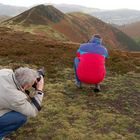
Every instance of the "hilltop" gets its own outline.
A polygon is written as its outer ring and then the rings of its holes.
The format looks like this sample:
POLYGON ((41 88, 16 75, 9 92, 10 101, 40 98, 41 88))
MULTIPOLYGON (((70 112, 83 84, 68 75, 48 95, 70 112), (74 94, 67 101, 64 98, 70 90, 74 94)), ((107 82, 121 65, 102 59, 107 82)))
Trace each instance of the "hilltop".
POLYGON ((56 23, 60 21, 60 20, 64 18, 65 15, 61 12, 52 6, 51 5, 47 6, 43 5, 39 5, 39 6, 34 7, 13 18, 8 21, 13 22, 13 24, 25 24, 23 25, 34 24, 38 25, 42 24, 40 25, 48 24, 52 22, 52 23, 56 23))
POLYGON ((9 68, 19 66, 27 66, 33 68, 39 68, 44 66, 46 70, 45 87, 44 91, 45 95, 43 102, 43 109, 36 118, 30 119, 26 125, 11 135, 10 138, 17 140, 34 140, 32 139, 41 140, 80 140, 110 140, 114 139, 135 140, 140 140, 140 114, 139 110, 140 106, 140 74, 140 53, 136 52, 125 52, 109 50, 110 57, 107 61, 107 75, 103 83, 101 83, 102 92, 97 95, 95 94, 91 95, 92 91, 90 86, 84 85, 84 89, 77 89, 74 84, 73 60, 76 52, 80 44, 52 41, 48 41, 46 37, 42 37, 19 31, 15 31, 9 28, 0 28, 0 68, 9 68))
POLYGON ((10 27, 16 29, 14 30, 19 30, 32 33, 37 34, 41 36, 45 36, 50 39, 55 40, 71 41, 80 43, 83 42, 87 42, 93 34, 98 33, 103 37, 105 45, 109 48, 125 50, 131 50, 133 51, 140 50, 140 48, 132 39, 116 28, 108 24, 107 24, 100 20, 94 17, 87 14, 79 13, 79 12, 67 14, 62 13, 62 12, 50 5, 48 6, 43 5, 39 5, 28 10, 19 15, 8 20, 4 22, 3 23, 4 26, 10 27))

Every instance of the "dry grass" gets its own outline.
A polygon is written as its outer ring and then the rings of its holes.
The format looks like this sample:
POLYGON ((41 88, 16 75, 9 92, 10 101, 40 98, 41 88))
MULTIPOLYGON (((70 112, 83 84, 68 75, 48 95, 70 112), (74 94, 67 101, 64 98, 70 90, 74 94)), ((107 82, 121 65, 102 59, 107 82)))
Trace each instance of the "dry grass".
POLYGON ((140 140, 140 110, 139 112, 140 104, 140 76, 139 72, 140 68, 139 53, 132 53, 116 51, 110 51, 110 57, 107 61, 107 77, 101 85, 102 91, 99 95, 94 94, 90 86, 84 85, 83 89, 77 89, 74 84, 73 59, 78 46, 70 43, 50 42, 43 38, 38 38, 27 33, 15 32, 1 29, 0 36, 0 64, 1 68, 7 67, 9 68, 14 67, 17 65, 30 66, 28 67, 38 68, 42 66, 45 66, 47 73, 45 85, 45 96, 43 102, 43 109, 36 118, 29 119, 28 123, 23 127, 11 135, 10 137, 15 140, 90 140, 121 140, 119 139, 128 140, 140 140))

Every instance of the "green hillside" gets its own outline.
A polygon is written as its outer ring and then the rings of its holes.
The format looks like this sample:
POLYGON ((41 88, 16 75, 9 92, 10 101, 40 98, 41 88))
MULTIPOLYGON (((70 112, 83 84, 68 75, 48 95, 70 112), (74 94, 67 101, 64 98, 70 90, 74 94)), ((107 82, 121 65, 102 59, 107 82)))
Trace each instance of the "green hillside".
POLYGON ((43 102, 43 108, 36 118, 29 119, 28 123, 23 127, 9 136, 15 140, 91 140, 139 140, 140 138, 140 98, 140 53, 132 52, 134 53, 109 50, 110 57, 107 61, 107 75, 104 81, 101 85, 102 91, 100 94, 94 94, 90 86, 84 85, 82 89, 77 89, 74 84, 73 60, 75 56, 76 51, 80 44, 47 41, 47 38, 40 38, 37 36, 32 35, 28 33, 18 32, 13 31, 7 28, 0 28, 0 68, 13 68, 17 66, 28 66, 32 68, 39 68, 44 66, 47 72, 45 80, 45 90, 44 88, 45 96, 43 102))

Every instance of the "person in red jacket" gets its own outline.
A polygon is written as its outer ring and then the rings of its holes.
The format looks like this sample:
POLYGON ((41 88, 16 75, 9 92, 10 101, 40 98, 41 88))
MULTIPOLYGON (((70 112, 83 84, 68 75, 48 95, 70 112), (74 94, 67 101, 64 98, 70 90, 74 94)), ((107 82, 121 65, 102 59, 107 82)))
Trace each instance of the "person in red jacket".
POLYGON ((94 35, 88 43, 84 43, 80 45, 80 47, 77 51, 77 56, 74 60, 74 66, 76 81, 76 86, 80 88, 82 87, 81 84, 83 83, 90 84, 94 84, 95 86, 94 90, 95 92, 99 92, 101 90, 100 87, 99 82, 100 84, 103 80, 106 74, 105 63, 105 59, 108 58, 108 52, 106 48, 102 45, 102 39, 100 35, 96 34, 97 35, 94 35))

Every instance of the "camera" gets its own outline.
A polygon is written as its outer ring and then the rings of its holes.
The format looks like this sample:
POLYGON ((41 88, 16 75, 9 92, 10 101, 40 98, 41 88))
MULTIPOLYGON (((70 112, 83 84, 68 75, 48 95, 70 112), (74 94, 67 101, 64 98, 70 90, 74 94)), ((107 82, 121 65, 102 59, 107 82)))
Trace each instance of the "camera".
MULTIPOLYGON (((41 80, 41 76, 45 77, 45 71, 44 67, 40 69, 36 72, 38 72, 38 76, 36 80, 32 86, 36 91, 37 88, 36 87, 38 82, 41 80)), ((29 90, 25 90, 25 92, 29 97, 30 95, 30 91, 29 90)))
POLYGON ((44 67, 42 68, 37 71, 38 73, 38 79, 37 77, 36 82, 31 86, 36 89, 37 83, 38 82, 41 80, 41 76, 45 77, 45 71, 44 67))

